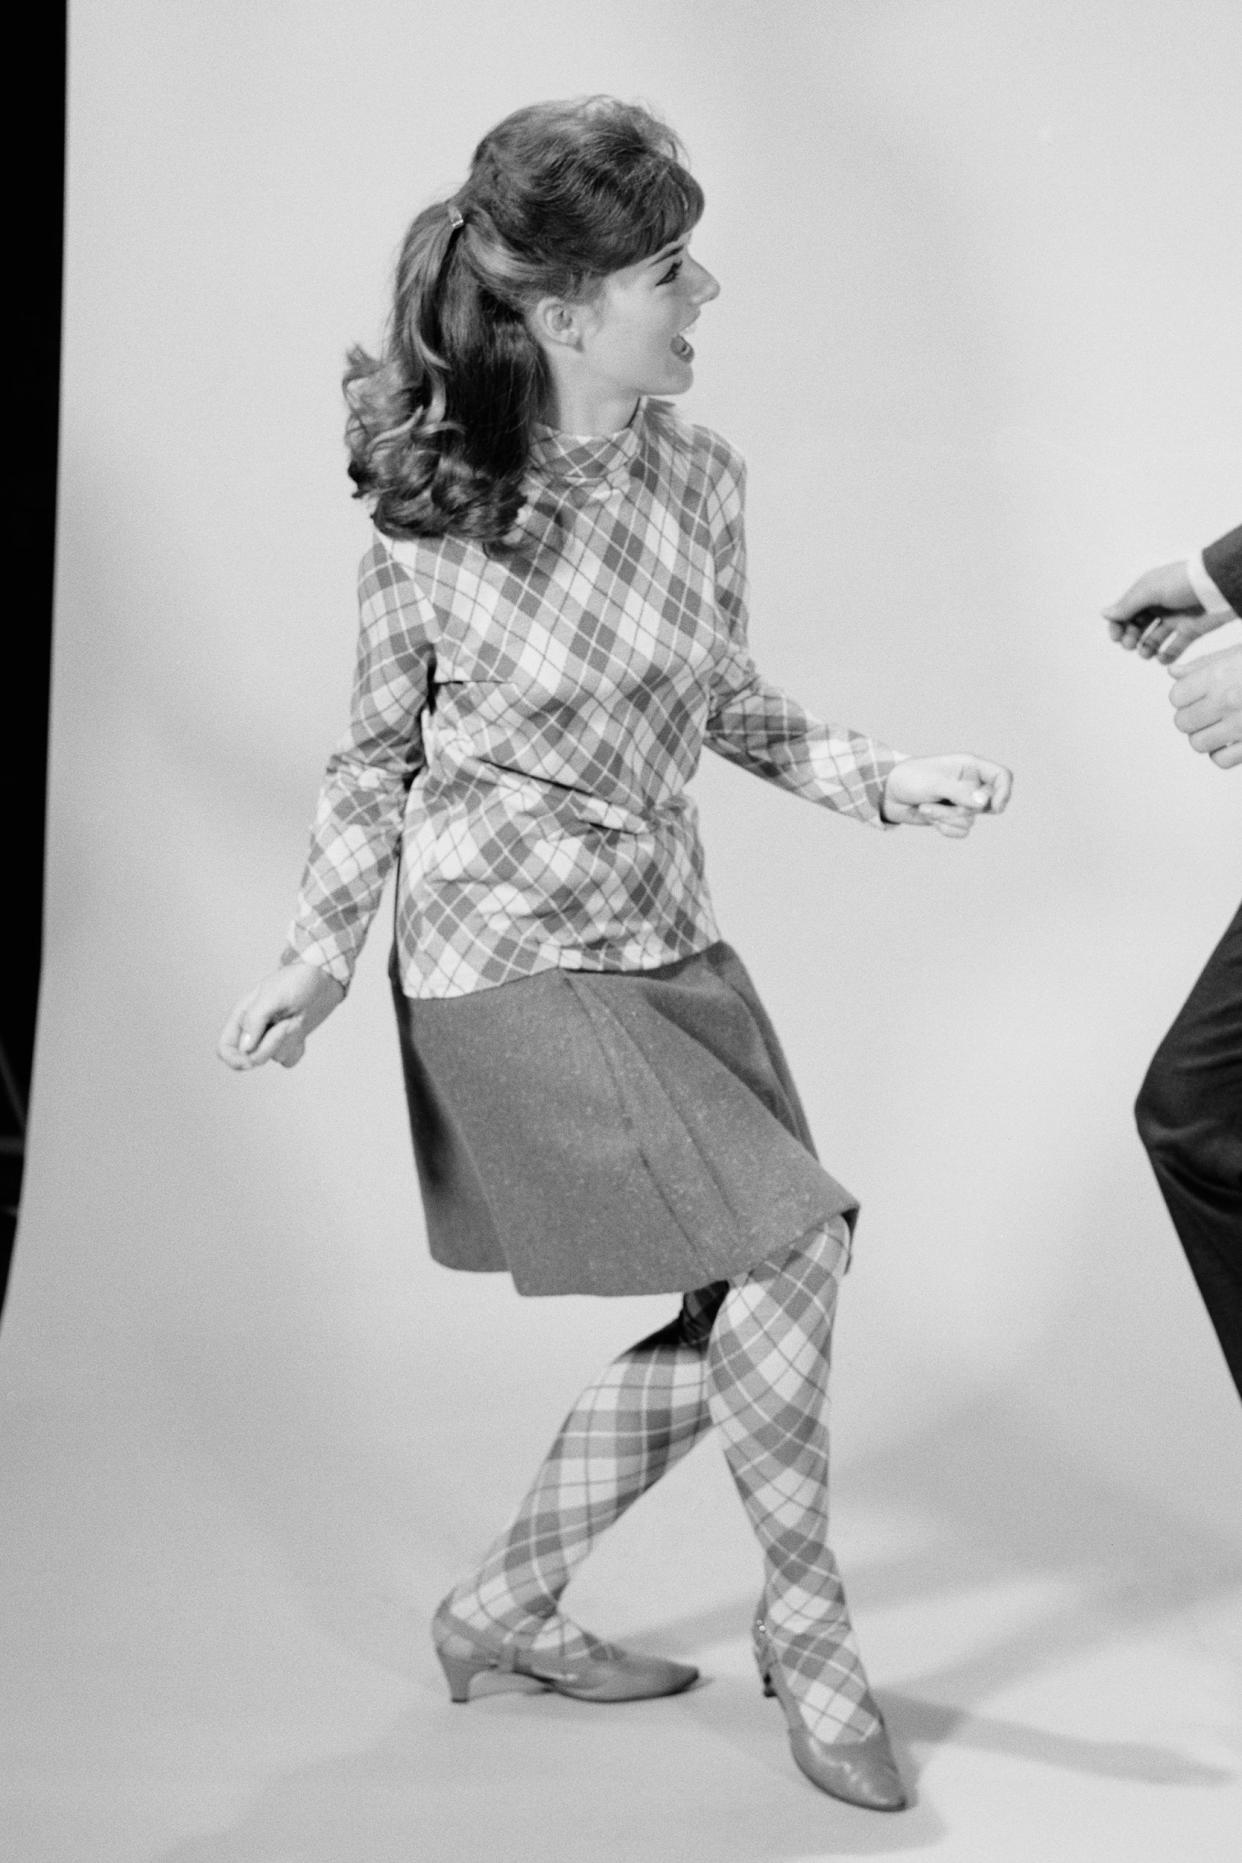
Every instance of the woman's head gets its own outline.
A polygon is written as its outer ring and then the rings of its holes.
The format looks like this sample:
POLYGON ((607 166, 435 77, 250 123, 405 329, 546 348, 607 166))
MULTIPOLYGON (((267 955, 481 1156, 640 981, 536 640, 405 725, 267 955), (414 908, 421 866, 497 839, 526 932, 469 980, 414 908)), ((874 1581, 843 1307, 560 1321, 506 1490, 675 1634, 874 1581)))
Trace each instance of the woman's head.
POLYGON ((540 306, 597 304, 608 281, 684 240, 702 213, 703 193, 683 164, 674 135, 645 110, 606 97, 529 106, 504 119, 478 144, 466 182, 451 200, 426 209, 410 227, 398 263, 393 313, 383 357, 377 362, 355 351, 349 374, 351 470, 360 494, 375 496, 377 523, 399 534, 458 533, 496 541, 517 515, 533 423, 548 411, 551 386, 546 327, 535 333, 540 306))
POLYGON ((455 199, 469 229, 466 247, 486 284, 527 310, 543 296, 588 299, 606 276, 632 265, 687 234, 703 212, 703 192, 682 163, 675 136, 644 109, 602 96, 584 100, 533 105, 515 112, 484 137, 476 151, 467 182, 455 199))

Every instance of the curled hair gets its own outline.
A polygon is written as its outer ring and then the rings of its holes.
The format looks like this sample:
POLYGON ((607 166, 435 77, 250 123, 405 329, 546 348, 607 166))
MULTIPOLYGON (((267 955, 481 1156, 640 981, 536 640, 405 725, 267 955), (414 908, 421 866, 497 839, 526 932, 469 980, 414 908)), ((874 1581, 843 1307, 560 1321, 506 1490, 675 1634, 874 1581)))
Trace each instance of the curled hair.
POLYGON ((589 301, 609 274, 636 263, 688 232, 702 214, 703 196, 671 131, 645 109, 605 97, 531 105, 506 118, 478 144, 466 183, 451 200, 425 208, 410 225, 398 259, 392 313, 379 358, 355 347, 343 382, 349 410, 346 432, 356 496, 370 498, 378 528, 396 537, 454 535, 498 543, 518 517, 534 424, 547 413, 551 384, 547 362, 527 323, 530 310, 543 296, 589 301))

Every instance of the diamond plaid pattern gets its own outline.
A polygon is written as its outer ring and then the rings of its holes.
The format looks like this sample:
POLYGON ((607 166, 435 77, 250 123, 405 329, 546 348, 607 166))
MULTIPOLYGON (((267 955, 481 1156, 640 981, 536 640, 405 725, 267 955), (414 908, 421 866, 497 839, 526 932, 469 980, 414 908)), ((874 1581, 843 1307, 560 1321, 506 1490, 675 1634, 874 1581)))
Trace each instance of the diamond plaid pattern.
POLYGON ((705 882, 695 808, 687 792, 704 746, 811 800, 874 823, 894 753, 863 735, 820 722, 757 673, 748 650, 742 461, 717 435, 682 423, 665 403, 646 402, 623 434, 582 440, 545 432, 536 442, 521 521, 502 548, 447 538, 396 542, 377 533, 361 565, 359 648, 348 729, 328 760, 294 924, 283 955, 319 964, 346 985, 397 856, 396 940, 403 987, 410 996, 452 996, 553 967, 619 970, 654 968, 704 949, 719 936, 705 882))
POLYGON ((575 1404, 509 1528, 494 1542, 478 1572, 450 1594, 453 1613, 484 1632, 499 1629, 522 1649, 566 1670, 612 1650, 560 1612, 561 1595, 597 1536, 717 1424, 732 1475, 765 1556, 765 1586, 761 1612, 784 1673, 814 1739, 861 1741, 882 1724, 858 1652, 839 1572, 828 1541, 827 1385, 836 1292, 850 1250, 847 1227, 839 1218, 776 1266, 764 1265, 733 1285, 720 1283, 686 1296, 678 1321, 623 1354, 575 1404))
POLYGON ((760 1610, 789 1687, 813 1738, 826 1742, 864 1740, 881 1725, 855 1641, 840 1574, 828 1541, 829 1451, 827 1396, 831 1335, 838 1281, 848 1258, 848 1232, 838 1218, 826 1230, 775 1268, 762 1266, 731 1287, 713 1330, 709 1356, 711 1414, 722 1434, 727 1461, 765 1556, 765 1591, 760 1610))
POLYGON ((712 1425, 707 1403, 706 1346, 712 1318, 725 1291, 725 1283, 686 1296, 677 1320, 624 1353, 576 1402, 512 1523, 490 1549, 478 1573, 450 1595, 452 1613, 482 1631, 500 1630, 545 1664, 568 1672, 587 1659, 609 1655, 612 1648, 576 1625, 558 1609, 561 1594, 597 1536, 689 1450, 712 1425))

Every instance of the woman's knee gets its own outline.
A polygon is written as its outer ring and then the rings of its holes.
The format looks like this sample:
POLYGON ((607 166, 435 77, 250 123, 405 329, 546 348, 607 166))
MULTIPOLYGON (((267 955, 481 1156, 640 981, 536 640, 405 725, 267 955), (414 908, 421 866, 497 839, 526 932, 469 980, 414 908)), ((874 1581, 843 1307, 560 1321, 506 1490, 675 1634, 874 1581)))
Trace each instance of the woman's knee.
POLYGON ((848 1222, 836 1215, 814 1232, 800 1240, 786 1255, 758 1265, 728 1286, 712 1328, 712 1349, 717 1357, 739 1338, 746 1340, 794 1327, 811 1333, 830 1327, 838 1288, 849 1262, 851 1234, 848 1222))
POLYGON ((816 1285, 829 1286, 834 1294, 849 1266, 852 1242, 851 1225, 843 1215, 834 1215, 808 1236, 803 1238, 780 1266, 778 1272, 789 1283, 810 1290, 816 1285))

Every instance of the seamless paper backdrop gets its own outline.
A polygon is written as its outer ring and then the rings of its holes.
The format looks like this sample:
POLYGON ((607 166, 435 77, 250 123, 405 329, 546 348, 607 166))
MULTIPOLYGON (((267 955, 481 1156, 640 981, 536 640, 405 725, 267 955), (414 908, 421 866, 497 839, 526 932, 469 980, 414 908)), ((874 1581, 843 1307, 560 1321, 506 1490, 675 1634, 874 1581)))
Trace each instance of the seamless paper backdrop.
POLYGON ((694 248, 724 287, 701 321, 689 415, 723 431, 748 455, 756 658, 811 706, 916 751, 976 749, 1016 768, 1013 809, 960 846, 927 834, 872 835, 707 759, 698 786, 716 904, 784 1036, 825 1160, 863 1199, 861 1235, 840 1326, 835 1413, 842 1498, 882 1496, 919 1532, 1015 1536, 1025 1507, 1095 1545, 1097 1495, 1156 1533, 1224 1547, 1239 1529, 1237 1404, 1132 1129, 1130 1106, 1150 1053, 1238 900, 1242 777, 1193 756, 1171 728, 1164 673, 1111 650, 1098 608, 1145 566, 1201 544, 1242 516, 1240 15, 1231 0, 1084 5, 1078 0, 841 0, 415 5, 395 0, 81 1, 73 9, 65 374, 46 959, 27 1189, 1 1357, 9 1400, 73 1404, 106 1419, 118 1470, 132 1446, 166 1430, 218 1470, 216 1507, 243 1512, 264 1552, 315 1578, 355 1569, 368 1536, 399 1590, 412 1566, 430 1597, 488 1530, 580 1382, 669 1303, 522 1302, 499 1281, 449 1276, 426 1259, 385 989, 386 907, 349 1000, 294 1071, 230 1077, 212 1053, 231 1002, 273 962, 290 912, 322 761, 345 716, 365 515, 346 495, 338 381, 346 344, 379 339, 394 248, 414 210, 457 185, 479 134, 530 99, 603 90, 651 102, 682 134, 709 202, 694 248))

